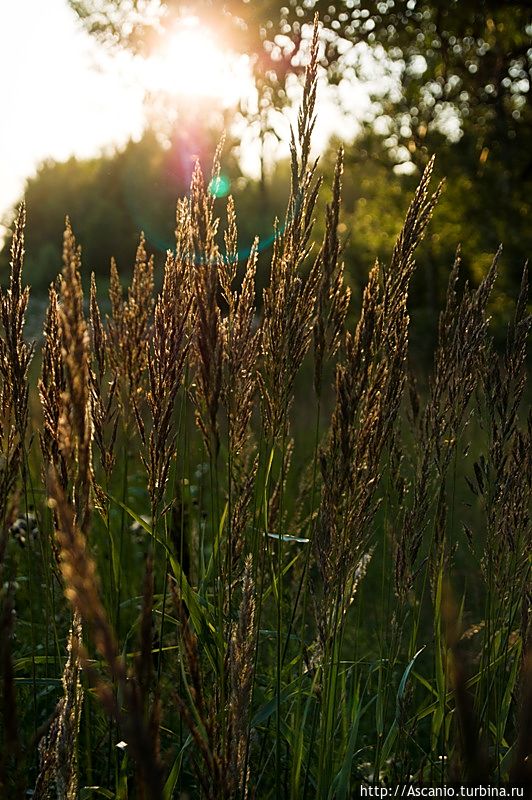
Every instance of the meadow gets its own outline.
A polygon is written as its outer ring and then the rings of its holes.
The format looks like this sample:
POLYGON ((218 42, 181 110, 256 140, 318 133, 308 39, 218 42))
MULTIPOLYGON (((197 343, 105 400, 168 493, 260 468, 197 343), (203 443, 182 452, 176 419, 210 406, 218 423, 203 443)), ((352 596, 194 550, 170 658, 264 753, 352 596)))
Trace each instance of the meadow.
POLYGON ((499 254, 478 286, 461 281, 459 251, 452 265, 431 376, 419 389, 410 358, 408 297, 418 248, 442 190, 431 183, 433 161, 426 168, 388 262, 372 266, 359 308, 354 309, 344 275, 339 234, 343 162, 339 152, 320 244, 312 236, 321 182, 310 152, 316 105, 317 27, 298 122, 291 145, 291 190, 284 219, 277 223, 268 285, 259 299, 255 290, 258 242, 244 265, 239 262, 238 219, 231 198, 221 221, 210 189, 220 171, 220 153, 208 178, 196 166, 189 194, 177 202, 175 244, 159 281, 142 236, 127 286, 112 263, 109 282, 110 313, 101 314, 95 279, 84 300, 81 253, 68 220, 64 236, 62 273, 50 289, 42 345, 28 343, 23 330, 30 292, 23 279, 25 208, 20 209, 13 240, 9 284, 0 297, 0 681, 0 793, 2 798, 154 798, 350 798, 364 786, 509 785, 532 791, 532 677, 531 564, 532 416, 525 414, 527 345, 530 324, 526 268, 503 350, 494 345, 489 316, 499 254))

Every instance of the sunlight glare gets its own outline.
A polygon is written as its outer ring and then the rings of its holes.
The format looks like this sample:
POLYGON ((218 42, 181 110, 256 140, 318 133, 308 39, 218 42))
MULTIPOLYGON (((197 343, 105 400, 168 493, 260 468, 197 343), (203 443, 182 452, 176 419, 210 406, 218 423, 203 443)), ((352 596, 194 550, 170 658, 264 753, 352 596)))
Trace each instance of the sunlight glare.
POLYGON ((180 21, 179 26, 174 29, 161 49, 146 65, 148 71, 147 80, 150 89, 157 91, 164 91, 171 95, 184 96, 190 99, 207 100, 217 100, 222 107, 231 107, 252 91, 252 83, 249 57, 245 55, 237 55, 223 49, 215 39, 212 31, 205 28, 197 17, 188 17, 180 21))

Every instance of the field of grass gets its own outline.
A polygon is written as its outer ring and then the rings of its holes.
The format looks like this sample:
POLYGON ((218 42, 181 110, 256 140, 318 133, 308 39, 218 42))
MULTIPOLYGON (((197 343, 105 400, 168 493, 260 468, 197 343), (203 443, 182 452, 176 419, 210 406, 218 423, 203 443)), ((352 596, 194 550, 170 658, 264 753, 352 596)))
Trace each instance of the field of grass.
POLYGON ((207 181, 197 167, 188 196, 177 204, 175 252, 168 254, 161 290, 155 293, 153 267, 141 238, 130 284, 123 288, 115 267, 110 268, 110 314, 103 320, 93 280, 88 304, 83 299, 80 250, 67 223, 62 274, 50 292, 41 354, 24 339, 24 320, 29 294, 23 283, 24 208, 20 212, 13 242, 10 284, 0 298, 0 575, 0 797, 4 798, 294 798, 350 798, 364 785, 508 784, 532 789, 532 678, 531 563, 532 417, 523 415, 528 330, 526 272, 503 353, 492 345, 487 308, 497 273, 497 256, 480 286, 457 292, 460 258, 452 268, 429 387, 419 392, 409 368, 408 295, 415 257, 441 189, 430 190, 432 162, 428 164, 388 263, 372 267, 354 329, 346 330, 350 302, 337 232, 341 202, 342 158, 339 154, 322 247, 310 244, 319 180, 309 155, 316 99, 316 35, 292 152, 292 190, 272 251, 270 281, 262 299, 255 296, 256 250, 239 266, 237 219, 230 199, 222 237, 207 181))

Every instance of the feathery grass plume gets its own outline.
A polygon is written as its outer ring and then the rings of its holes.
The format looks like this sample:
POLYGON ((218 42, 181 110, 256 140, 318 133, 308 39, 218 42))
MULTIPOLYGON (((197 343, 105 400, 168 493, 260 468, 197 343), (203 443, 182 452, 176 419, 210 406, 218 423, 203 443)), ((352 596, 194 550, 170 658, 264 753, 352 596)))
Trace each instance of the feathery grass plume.
MULTIPOLYGON (((526 310, 528 291, 527 272, 525 268, 513 319, 510 324, 504 353, 499 357, 495 351, 492 340, 487 337, 479 357, 479 380, 482 386, 484 407, 480 409, 487 426, 486 452, 481 454, 474 464, 474 479, 467 481, 477 498, 485 518, 486 538, 477 544, 472 535, 470 544, 474 552, 480 550, 480 566, 486 589, 486 624, 483 634, 482 669, 483 677, 476 692, 484 715, 488 706, 493 706, 494 719, 498 720, 500 712, 497 701, 493 699, 491 687, 502 679, 508 683, 508 690, 523 689, 524 669, 528 652, 527 623, 531 605, 531 591, 530 554, 532 546, 531 506, 532 496, 532 429, 530 416, 526 428, 520 425, 519 414, 526 378, 526 347, 532 321, 526 310), (521 608, 521 658, 518 654, 519 634, 512 629, 521 608), (514 668, 509 679, 506 669, 507 662, 519 667, 522 675, 514 668), (503 658, 503 664, 497 663, 499 656, 503 658)), ((495 740, 497 750, 501 745, 495 740)))
MULTIPOLYGON (((28 421, 28 371, 34 351, 34 345, 27 345, 23 337, 25 318, 29 296, 29 287, 22 287, 22 273, 24 258, 24 231, 26 216, 23 203, 17 215, 10 253, 10 278, 8 291, 0 289, 0 317, 4 334, 0 338, 0 577, 2 576, 9 533, 7 521, 10 498, 16 488, 17 476, 21 473, 24 491, 27 491, 27 470, 25 452, 25 440, 28 421)), ((0 759, 0 788, 7 792, 13 791, 15 796, 21 796, 22 790, 18 761, 21 751, 18 727, 15 686, 12 659, 12 644, 14 617, 13 588, 9 580, 3 587, 0 581, 0 597, 2 601, 0 620, 0 671, 2 688, 1 707, 5 740, 0 759)))
POLYGON ((8 535, 6 521, 9 499, 15 487, 20 469, 25 480, 24 448, 28 416, 28 387, 27 376, 34 348, 24 341, 23 332, 30 288, 22 286, 22 273, 24 257, 24 231, 26 216, 23 203, 16 218, 10 254, 10 281, 8 290, 0 290, 0 317, 4 333, 0 338, 0 556, 0 573, 3 565, 8 535))
POLYGON ((486 458, 479 459, 475 465, 476 483, 475 492, 483 499, 487 520, 487 535, 483 560, 485 578, 494 577, 499 596, 504 596, 509 588, 525 578, 529 570, 527 555, 532 544, 530 525, 530 501, 532 497, 532 458, 530 432, 520 430, 518 414, 526 383, 526 356, 527 342, 532 324, 532 316, 527 313, 526 306, 528 294, 528 272, 525 266, 513 320, 509 325, 505 352, 501 359, 494 353, 493 341, 487 341, 481 354, 480 371, 489 422, 489 450, 486 458))
POLYGON ((245 560, 242 584, 242 597, 240 605, 238 624, 233 625, 229 647, 230 686, 227 749, 226 759, 229 775, 229 788, 232 796, 247 797, 248 789, 249 775, 246 763, 246 755, 255 651, 255 591, 252 573, 252 558, 250 554, 245 560))
POLYGON ((262 354, 262 368, 259 375, 265 426, 268 438, 273 441, 284 434, 288 410, 291 402, 295 377, 311 342, 315 318, 316 299, 321 277, 321 259, 317 256, 305 277, 304 269, 311 251, 310 239, 313 226, 313 216, 321 181, 315 179, 316 163, 309 167, 311 137, 315 122, 314 110, 316 100, 319 29, 316 15, 311 46, 310 61, 306 71, 303 99, 298 118, 299 155, 293 128, 291 132, 291 190, 284 226, 280 231, 277 223, 272 257, 269 286, 264 290, 264 303, 261 344, 262 354))
MULTIPOLYGON (((381 404, 386 393, 386 384, 391 382, 389 368, 381 341, 385 334, 379 263, 371 271, 363 297, 361 314, 354 336, 346 333, 345 360, 336 365, 336 402, 331 421, 328 441, 320 453, 322 484, 320 504, 312 541, 313 552, 319 571, 321 587, 312 586, 318 640, 311 649, 313 662, 323 669, 323 695, 320 719, 319 782, 329 781, 330 768, 330 750, 327 744, 332 735, 331 706, 335 701, 330 688, 334 680, 334 647, 352 601, 356 570, 365 555, 370 537, 370 522, 375 511, 373 499, 379 477, 380 447, 383 436, 383 428, 388 412, 381 404)), ((390 331, 394 321, 390 320, 390 331)))
POLYGON ((52 283, 49 288, 49 302, 46 314, 44 328, 44 345, 42 349, 42 359, 41 374, 38 385, 40 401, 43 414, 43 429, 40 433, 40 444, 43 457, 43 478, 46 478, 49 467, 53 466, 61 483, 62 487, 66 489, 68 478, 68 470, 64 455, 61 450, 60 423, 64 410, 66 383, 62 357, 61 326, 59 312, 57 291, 52 283))
POLYGON ((258 252, 256 239, 253 244, 247 262, 240 290, 236 291, 233 286, 237 276, 238 258, 238 237, 234 201, 230 195, 227 206, 227 228, 225 235, 226 257, 220 261, 219 272, 220 289, 228 309, 226 317, 222 321, 224 345, 221 396, 227 417, 228 435, 228 476, 229 484, 228 555, 231 567, 235 567, 244 547, 243 534, 248 521, 254 483, 259 461, 251 456, 251 419, 257 386, 257 372, 260 347, 260 328, 254 331, 255 293, 255 280, 258 252))
POLYGON ((530 522, 530 506, 532 495, 532 441, 529 431, 522 432, 516 429, 500 454, 499 459, 493 458, 488 465, 484 458, 476 463, 476 475, 483 489, 478 486, 477 493, 484 495, 487 520, 487 537, 482 564, 485 580, 493 579, 500 598, 512 594, 518 583, 526 579, 530 568, 527 556, 532 545, 532 538, 530 522))
POLYGON ((86 537, 79 526, 74 509, 66 497, 53 471, 49 478, 49 489, 50 501, 55 513, 56 535, 60 550, 60 566, 65 588, 65 595, 87 628, 95 645, 96 650, 106 663, 112 680, 118 686, 118 693, 114 691, 112 684, 96 673, 84 650, 80 650, 81 665, 93 682, 96 694, 108 714, 116 720, 120 727, 121 734, 130 748, 138 769, 140 784, 154 800, 162 799, 162 771, 158 750, 158 737, 153 734, 157 726, 154 720, 158 720, 158 703, 154 704, 150 720, 145 721, 142 707, 143 697, 138 688, 138 682, 130 680, 112 628, 101 600, 96 565, 89 553, 86 537))
POLYGON ((341 248, 338 236, 338 227, 341 204, 341 185, 343 170, 344 151, 341 147, 338 152, 335 168, 331 203, 326 207, 326 229, 320 253, 321 271, 317 300, 317 311, 314 329, 314 356, 315 360, 314 379, 314 386, 317 397, 321 397, 323 370, 324 362, 335 355, 339 346, 349 305, 351 293, 349 287, 344 287, 344 265, 340 262, 341 248))
POLYGON ((0 374, 5 382, 9 384, 13 399, 13 418, 23 448, 28 418, 28 398, 29 390, 27 380, 28 369, 34 352, 34 344, 28 345, 24 340, 23 332, 29 296, 29 287, 22 286, 22 273, 24 258, 24 231, 26 219, 25 205, 22 204, 17 215, 11 248, 10 271, 10 281, 8 291, 0 290, 0 316, 5 337, 0 337, 0 374))
POLYGON ((91 342, 96 362, 97 370, 100 377, 102 379, 106 369, 106 343, 107 335, 102 323, 100 311, 97 298, 97 292, 96 281, 94 271, 91 275, 89 307, 89 321, 92 341, 91 342))
POLYGON ((410 281, 414 270, 414 250, 422 238, 439 195, 440 188, 432 195, 428 194, 433 165, 432 159, 424 173, 393 251, 390 267, 386 270, 376 263, 370 273, 363 297, 361 313, 354 335, 346 334, 344 359, 338 364, 336 372, 336 404, 332 418, 329 440, 320 457, 323 485, 319 516, 314 537, 314 548, 322 580, 325 602, 321 606, 324 616, 319 622, 321 630, 329 630, 334 636, 336 625, 332 621, 335 615, 338 623, 344 616, 337 613, 337 602, 349 604, 352 593, 350 588, 361 559, 367 553, 371 532, 370 523, 376 511, 375 494, 380 478, 381 455, 392 434, 405 382, 405 365, 408 343, 408 316, 406 303, 410 281))
POLYGON ((245 545, 245 532, 249 525, 253 511, 252 506, 259 463, 258 455, 250 455, 240 463, 234 460, 232 465, 231 478, 230 530, 229 535, 228 550, 229 568, 231 577, 238 575, 240 559, 245 545))
POLYGON ((58 308, 61 337, 62 357, 65 377, 64 410, 59 422, 62 453, 70 467, 73 477, 73 500, 79 526, 85 533, 88 529, 90 516, 90 492, 92 484, 92 427, 90 401, 90 350, 89 335, 83 309, 83 294, 80 271, 81 265, 81 250, 77 245, 70 223, 67 218, 63 244, 63 269, 61 279, 60 302, 58 308))
MULTIPOLYGON (((151 428, 148 447, 149 454, 145 462, 148 473, 148 489, 151 500, 153 519, 163 499, 171 461, 176 445, 176 434, 174 422, 174 409, 176 394, 181 384, 190 342, 190 314, 192 299, 187 287, 189 272, 187 262, 168 253, 165 266, 163 287, 156 304, 151 332, 151 344, 147 351, 148 367, 148 386, 147 401, 151 417, 151 428)), ((147 443, 143 424, 140 429, 142 440, 147 443)))
POLYGON ((116 374, 110 382, 105 380, 106 371, 108 364, 108 335, 103 326, 97 299, 97 292, 94 272, 91 276, 89 314, 89 320, 95 364, 95 369, 91 364, 89 375, 91 392, 90 397, 94 439, 100 455, 100 461, 108 484, 116 459, 114 451, 115 447, 119 418, 117 402, 117 378, 116 374))
POLYGON ((137 411, 144 389, 143 385, 147 364, 151 319, 154 301, 153 296, 154 281, 153 274, 153 257, 147 258, 144 235, 142 234, 137 248, 132 280, 125 299, 116 263, 113 258, 111 262, 109 292, 111 304, 111 315, 107 318, 108 346, 109 359, 113 374, 117 376, 120 402, 124 424, 128 424, 130 407, 137 411))
MULTIPOLYGON (((484 345, 487 328, 486 308, 496 277, 499 252, 495 257, 486 276, 476 290, 466 285, 459 301, 455 291, 459 273, 460 254, 458 249, 448 286, 446 306, 440 317, 438 345, 435 356, 433 377, 431 381, 429 399, 420 420, 420 430, 417 440, 417 464, 413 487, 413 500, 410 508, 404 511, 396 547, 395 580, 396 593, 403 599, 411 588, 417 559, 431 516, 431 509, 439 494, 443 500, 442 489, 460 438, 468 421, 467 411, 469 402, 478 382, 479 353, 484 345)), ((443 544, 441 538, 436 543, 436 562, 443 544)), ((445 513, 441 503, 435 503, 441 514, 445 513)), ((438 529, 442 532, 446 526, 442 520, 438 529)))
MULTIPOLYGON (((216 239, 219 220, 214 217, 214 195, 207 190, 199 162, 196 162, 190 187, 190 207, 194 262, 193 278, 196 331, 194 346, 196 377, 195 399, 196 405, 196 421, 202 433, 207 451, 214 460, 218 455, 220 443, 218 415, 221 394, 224 335, 218 303, 220 254, 216 239)), ((213 163, 212 178, 214 181, 219 173, 219 160, 223 141, 217 149, 213 163)))
POLYGON ((53 470, 49 473, 48 489, 50 506, 55 510, 56 536, 60 550, 60 566, 65 588, 65 596, 75 610, 88 625, 98 653, 106 660, 113 675, 120 679, 123 675, 123 668, 114 634, 108 621, 106 613, 100 598, 96 568, 96 564, 89 554, 86 537, 78 523, 74 507, 68 500, 53 470))
POLYGON ((39 745, 40 767, 33 796, 37 800, 78 800, 78 740, 83 697, 83 692, 80 679, 81 667, 79 655, 82 631, 79 614, 75 612, 67 643, 67 659, 62 677, 63 695, 57 705, 49 731, 41 740, 39 745))
MULTIPOLYGON (((183 379, 185 365, 191 342, 191 322, 192 294, 190 289, 189 240, 189 218, 184 207, 178 205, 177 216, 179 225, 176 234, 176 257, 168 251, 164 271, 163 286, 156 303, 151 331, 151 341, 147 350, 148 382, 147 402, 151 419, 151 429, 147 440, 144 423, 138 413, 136 417, 142 442, 147 449, 147 454, 142 457, 148 476, 148 486, 154 530, 157 529, 158 518, 164 498, 171 462, 175 454, 177 436, 174 411, 176 396, 183 379)), ((165 601, 163 601, 160 638, 162 644, 165 609, 165 601)))
POLYGON ((244 453, 250 432, 249 425, 253 407, 253 401, 257 386, 257 365, 260 343, 260 328, 254 331, 253 327, 255 307, 255 280, 258 252, 258 239, 253 242, 239 293, 232 288, 236 278, 238 259, 236 218, 233 197, 228 199, 228 229, 225 234, 226 258, 221 260, 219 270, 221 291, 228 307, 228 312, 222 323, 224 330, 224 368, 222 386, 222 396, 228 417, 229 439, 228 447, 232 455, 239 457, 244 453))

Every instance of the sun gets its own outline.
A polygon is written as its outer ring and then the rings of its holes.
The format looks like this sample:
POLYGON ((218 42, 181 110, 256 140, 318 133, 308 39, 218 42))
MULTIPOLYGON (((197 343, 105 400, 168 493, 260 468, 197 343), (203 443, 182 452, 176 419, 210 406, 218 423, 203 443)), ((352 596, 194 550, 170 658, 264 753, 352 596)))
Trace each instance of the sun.
POLYGON ((252 82, 249 56, 245 55, 238 55, 225 49, 217 39, 213 31, 206 29, 197 17, 190 16, 182 19, 173 31, 169 33, 160 49, 146 64, 146 81, 152 90, 164 91, 171 95, 187 97, 190 101, 213 101, 223 107, 233 106, 252 91, 252 82))

